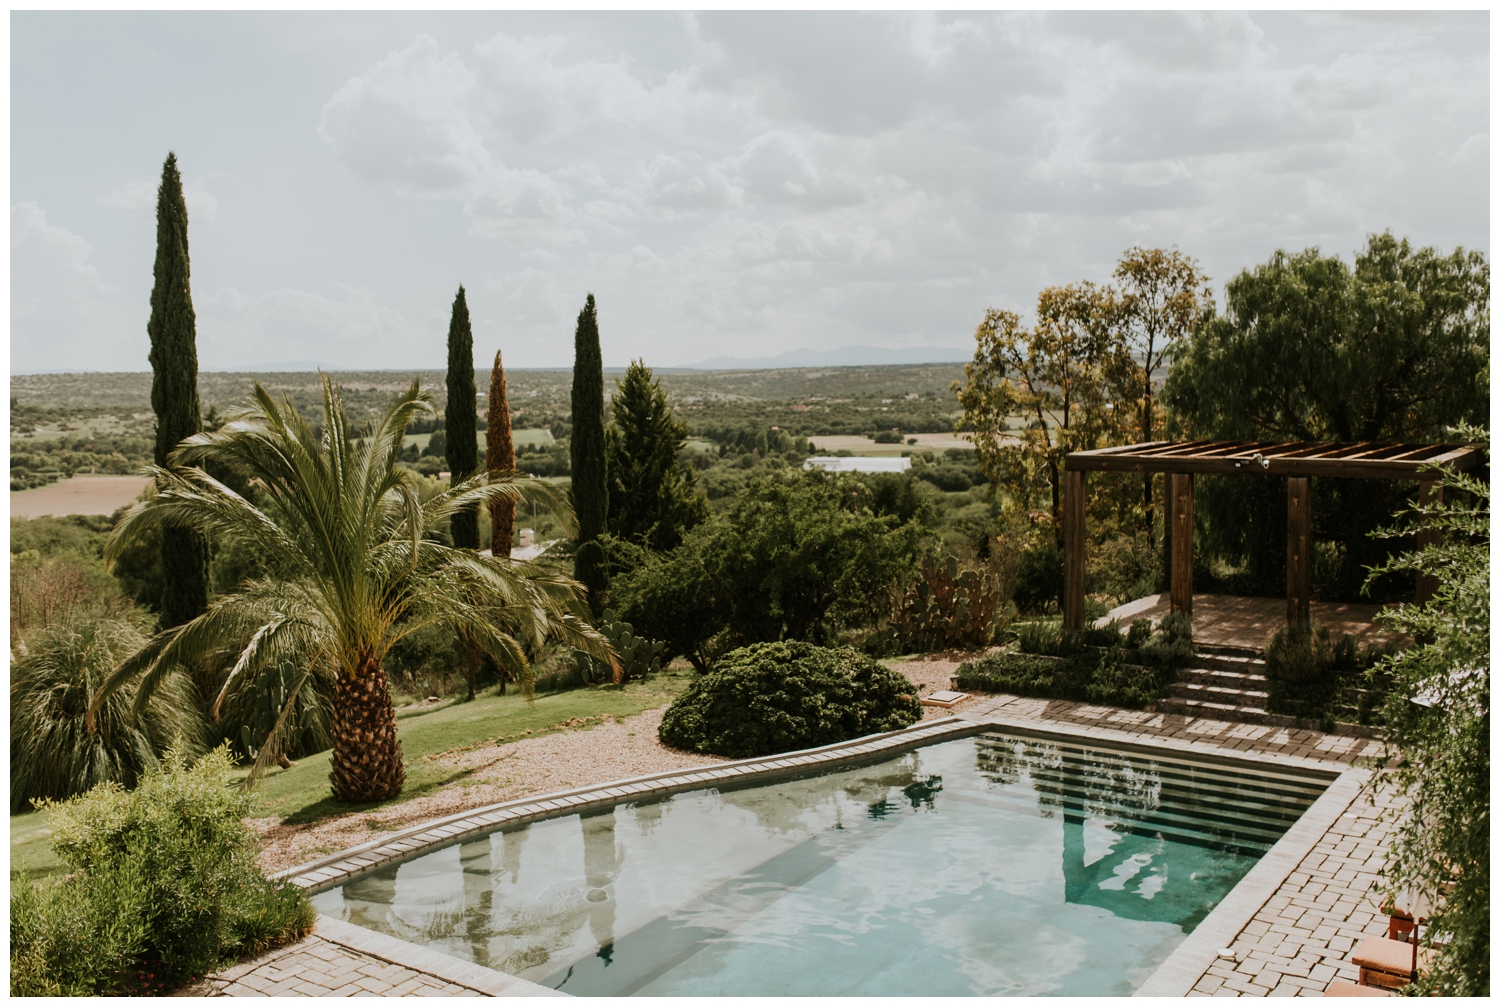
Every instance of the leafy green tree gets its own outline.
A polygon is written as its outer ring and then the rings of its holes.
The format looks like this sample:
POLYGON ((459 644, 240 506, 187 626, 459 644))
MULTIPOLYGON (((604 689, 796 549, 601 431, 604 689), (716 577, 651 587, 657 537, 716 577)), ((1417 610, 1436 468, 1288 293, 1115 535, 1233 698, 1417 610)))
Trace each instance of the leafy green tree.
POLYGON ((840 630, 867 624, 892 603, 893 594, 916 568, 926 537, 920 525, 870 513, 869 490, 860 480, 817 472, 758 476, 740 493, 730 509, 689 531, 678 548, 648 560, 618 583, 616 595, 622 618, 647 638, 663 640, 703 671, 719 653, 752 643, 790 640, 829 643, 840 630))
POLYGON ((1045 497, 1054 534, 1061 536, 1062 460, 1069 451, 1101 446, 1118 433, 1117 419, 1124 410, 1108 409, 1106 375, 1123 353, 1112 323, 1116 313, 1113 292, 1082 283, 1043 290, 1038 299, 1037 326, 1027 330, 1015 312, 989 309, 975 332, 976 350, 974 360, 965 366, 965 382, 953 386, 964 412, 954 429, 972 431, 978 464, 991 481, 1006 488, 1025 511, 1029 511, 1035 499, 1045 497), (1012 417, 1021 417, 1020 430, 1008 430, 1012 417))
MULTIPOLYGON (((1313 248, 1294 254, 1282 251, 1227 283, 1224 313, 1204 317, 1174 362, 1163 391, 1176 432, 1189 437, 1341 442, 1442 441, 1445 429, 1459 422, 1482 422, 1488 413, 1489 269, 1483 254, 1458 249, 1447 255, 1384 234, 1371 235, 1352 267, 1313 248)), ((1208 556, 1248 566, 1251 590, 1279 593, 1285 579, 1285 496, 1280 486, 1237 478, 1202 481, 1197 509, 1206 519, 1202 542, 1208 556)), ((1410 486, 1388 481, 1317 480, 1314 487, 1314 534, 1337 544, 1343 558, 1325 590, 1334 597, 1357 598, 1367 568, 1385 561, 1390 549, 1369 536, 1410 495, 1410 486)))
POLYGON ((688 437, 688 424, 676 418, 659 383, 642 361, 635 361, 619 381, 611 403, 613 422, 606 432, 606 467, 609 477, 609 532, 661 552, 676 547, 686 530, 702 522, 708 515, 707 499, 697 487, 696 472, 679 464, 678 456, 688 437))
MULTIPOLYGON (((175 153, 169 152, 162 170, 157 203, 157 246, 148 330, 151 346, 149 357, 153 370, 151 401, 156 416, 155 461, 160 467, 182 440, 201 431, 196 344, 196 318, 191 298, 187 210, 175 153)), ((201 614, 207 601, 208 545, 194 529, 171 526, 162 530, 161 541, 163 575, 161 609, 163 626, 176 626, 201 614)))
POLYGON ((596 541, 608 528, 609 503, 604 423, 603 372, 595 299, 591 292, 577 320, 571 404, 571 442, 572 498, 578 522, 575 576, 588 590, 590 606, 599 614, 608 585, 604 553, 596 541))
MULTIPOLYGON (((506 381, 502 362, 501 351, 497 350, 492 370, 488 398, 486 452, 486 469, 491 472, 509 473, 516 469, 516 456, 513 439, 506 381)), ((512 550, 515 516, 515 502, 507 499, 497 499, 490 504, 491 528, 491 551, 494 556, 502 558, 509 557, 512 550)))
POLYGON ((278 401, 257 383, 253 406, 217 432, 195 435, 154 472, 162 491, 128 510, 110 538, 107 559, 152 528, 186 525, 256 546, 266 574, 242 581, 195 619, 158 634, 95 692, 91 713, 128 682, 140 679, 133 706, 139 713, 170 669, 179 664, 214 659, 233 662, 211 711, 288 665, 298 670, 274 727, 260 747, 253 776, 279 757, 294 719, 296 697, 317 676, 331 699, 332 766, 330 776, 334 799, 347 802, 384 801, 399 792, 406 777, 383 663, 394 644, 432 624, 475 642, 530 693, 532 676, 525 650, 548 638, 610 660, 607 643, 584 622, 588 612, 576 583, 531 565, 495 559, 431 540, 453 514, 487 505, 496 497, 534 498, 569 523, 566 505, 546 483, 480 474, 423 501, 418 476, 398 464, 405 430, 415 415, 432 412, 431 398, 414 382, 378 421, 371 437, 354 437, 338 390, 324 377, 322 429, 314 429, 285 397, 278 401), (214 462, 248 473, 262 488, 258 507, 191 464, 214 462))
MULTIPOLYGON (((1448 501, 1412 511, 1412 527, 1423 521, 1443 535, 1441 542, 1394 558, 1385 566, 1435 578, 1438 588, 1426 606, 1402 605, 1386 611, 1389 624, 1422 642, 1387 659, 1384 668, 1395 678, 1382 719, 1395 755, 1388 779, 1408 803, 1384 867, 1387 889, 1392 895, 1409 889, 1424 893, 1436 907, 1427 932, 1449 934, 1430 971, 1416 984, 1419 994, 1449 996, 1489 996, 1490 926, 1490 636, 1489 487, 1486 479, 1446 472, 1438 480, 1448 501)), ((1488 447, 1489 430, 1461 427, 1458 434, 1488 447)), ((1416 529, 1410 527, 1385 534, 1404 537, 1416 529)))
MULTIPOLYGON (((473 337, 465 290, 460 286, 453 302, 448 336, 447 395, 445 418, 445 451, 453 486, 463 482, 478 472, 477 442, 476 391, 473 358, 473 337)), ((456 511, 451 520, 451 532, 455 547, 478 550, 479 543, 478 509, 456 511)))

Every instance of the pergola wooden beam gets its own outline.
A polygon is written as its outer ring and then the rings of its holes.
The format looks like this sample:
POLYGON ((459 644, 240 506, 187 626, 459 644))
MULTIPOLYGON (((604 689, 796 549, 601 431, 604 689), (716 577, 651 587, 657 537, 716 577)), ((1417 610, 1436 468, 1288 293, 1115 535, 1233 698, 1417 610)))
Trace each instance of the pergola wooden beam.
MULTIPOLYGON (((1065 584, 1062 608, 1065 628, 1082 629, 1084 618, 1086 551, 1085 493, 1087 471, 1168 473, 1169 515, 1172 530, 1171 609, 1192 615, 1192 541, 1194 478, 1196 474, 1286 477, 1288 488, 1288 623, 1305 624, 1310 621, 1312 547, 1310 477, 1322 477, 1418 480, 1423 507, 1441 499, 1430 470, 1436 466, 1459 472, 1481 464, 1481 453, 1466 445, 1361 442, 1346 444, 1321 442, 1200 440, 1186 442, 1156 441, 1068 454, 1065 459, 1063 515, 1065 584)), ((1435 588, 1430 578, 1418 577, 1417 599, 1420 604, 1430 599, 1435 588)), ((1435 532, 1421 531, 1418 545, 1437 541, 1435 532)))

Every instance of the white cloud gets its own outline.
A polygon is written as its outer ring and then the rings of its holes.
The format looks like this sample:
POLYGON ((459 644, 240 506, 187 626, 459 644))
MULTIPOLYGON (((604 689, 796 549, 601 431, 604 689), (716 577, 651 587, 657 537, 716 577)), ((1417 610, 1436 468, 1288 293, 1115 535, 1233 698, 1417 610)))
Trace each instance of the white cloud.
POLYGON ((46 212, 34 202, 24 201, 11 206, 11 366, 13 371, 56 369, 87 361, 91 370, 117 368, 137 371, 144 363, 147 344, 144 313, 134 320, 139 328, 128 341, 121 329, 129 324, 119 311, 118 290, 105 282, 91 261, 93 248, 84 238, 48 221, 46 212), (128 348, 131 343, 140 351, 136 360, 128 348))
POLYGON ((420 359, 419 345, 424 337, 408 325, 400 312, 379 301, 369 290, 347 287, 337 288, 332 295, 292 288, 278 288, 260 294, 248 294, 232 287, 197 296, 199 362, 207 369, 229 369, 312 359, 345 361, 348 367, 360 361, 390 360, 404 362, 420 359))

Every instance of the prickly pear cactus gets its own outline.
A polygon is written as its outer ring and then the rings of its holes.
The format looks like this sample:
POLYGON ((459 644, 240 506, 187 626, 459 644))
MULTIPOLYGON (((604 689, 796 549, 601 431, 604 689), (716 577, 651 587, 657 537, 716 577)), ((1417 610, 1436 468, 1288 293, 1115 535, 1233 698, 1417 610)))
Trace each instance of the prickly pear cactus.
POLYGON ((982 568, 960 565, 955 557, 924 564, 922 578, 908 590, 901 611, 893 626, 894 644, 908 652, 926 652, 950 649, 972 649, 990 644, 1005 622, 1004 608, 995 581, 982 568))
MULTIPOLYGON (((609 639, 619 658, 621 670, 621 681, 639 680, 660 670, 660 657, 666 647, 665 643, 646 640, 636 635, 631 624, 619 621, 612 610, 606 610, 596 627, 609 639)), ((613 681, 614 673, 608 662, 599 660, 581 651, 574 650, 575 666, 586 682, 613 681)))
POLYGON ((256 683, 254 697, 243 715, 238 740, 244 755, 251 759, 257 758, 260 750, 272 732, 284 706, 293 683, 287 669, 284 665, 261 675, 256 683))

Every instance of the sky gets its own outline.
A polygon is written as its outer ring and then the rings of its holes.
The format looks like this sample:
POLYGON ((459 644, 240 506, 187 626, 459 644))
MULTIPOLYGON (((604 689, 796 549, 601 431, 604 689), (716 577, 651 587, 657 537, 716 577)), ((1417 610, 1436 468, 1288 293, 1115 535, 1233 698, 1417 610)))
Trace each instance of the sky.
POLYGON ((185 181, 202 368, 442 369, 452 297, 465 285, 481 367, 501 348, 509 367, 570 366, 575 319, 588 292, 597 295, 604 363, 667 366, 857 346, 931 351, 932 359, 964 359, 987 306, 1029 314, 1042 287, 1085 279, 1103 283, 1127 247, 1175 246, 1202 262, 1216 286, 1281 249, 1316 247, 1350 261, 1369 233, 1389 229, 1417 244, 1489 250, 1489 14, 1054 13, 1050 14, 82 13, 11 13, 11 372, 146 370, 156 187, 167 150, 176 151, 185 181))

